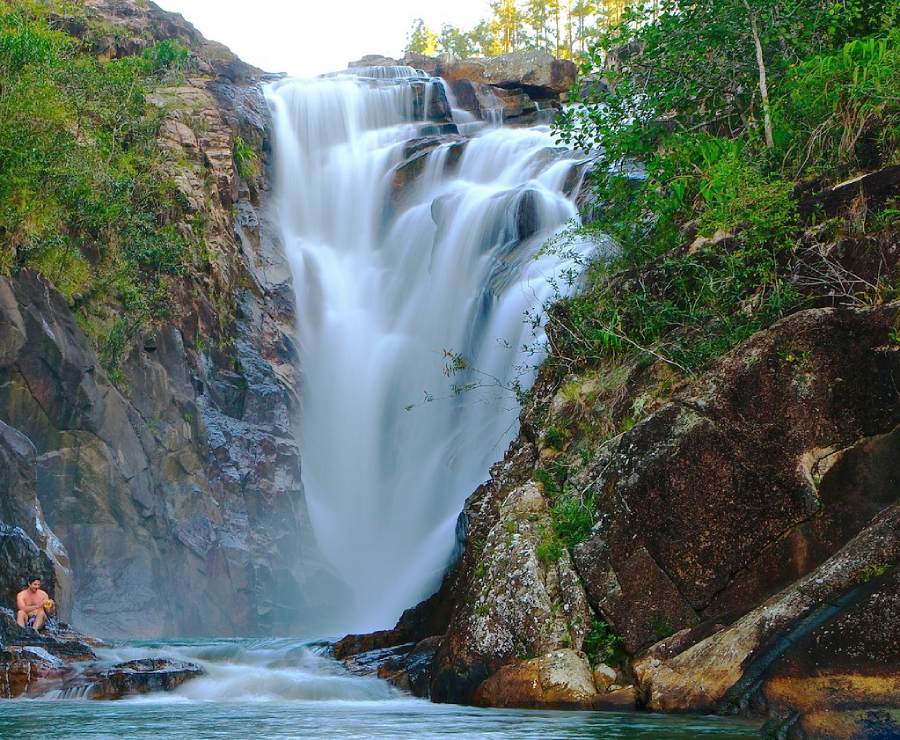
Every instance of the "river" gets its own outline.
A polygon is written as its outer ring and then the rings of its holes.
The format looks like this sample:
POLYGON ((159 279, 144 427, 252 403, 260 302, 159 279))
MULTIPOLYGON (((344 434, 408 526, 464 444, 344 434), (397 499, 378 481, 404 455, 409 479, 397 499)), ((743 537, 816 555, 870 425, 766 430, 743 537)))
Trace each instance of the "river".
POLYGON ((204 738, 494 738, 499 739, 556 738, 737 738, 758 736, 758 725, 728 718, 625 713, 510 710, 434 704, 407 696, 377 678, 351 675, 342 665, 324 655, 322 646, 291 639, 126 642, 100 652, 100 658, 113 662, 160 654, 200 664, 207 676, 185 684, 175 692, 117 701, 41 698, 0 703, 0 738, 129 738, 133 740, 198 740, 204 738))

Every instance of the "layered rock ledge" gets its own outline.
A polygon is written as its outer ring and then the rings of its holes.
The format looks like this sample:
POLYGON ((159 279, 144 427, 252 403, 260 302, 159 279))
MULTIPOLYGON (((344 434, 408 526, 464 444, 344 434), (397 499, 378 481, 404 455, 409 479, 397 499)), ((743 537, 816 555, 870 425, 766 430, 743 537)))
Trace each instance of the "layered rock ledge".
POLYGON ((104 643, 74 630, 67 625, 54 623, 41 632, 17 626, 12 611, 0 608, 0 699, 45 697, 113 700, 146 693, 174 690, 188 680, 204 675, 202 669, 195 664, 163 658, 150 658, 112 664, 98 660, 95 649, 104 647, 104 643))

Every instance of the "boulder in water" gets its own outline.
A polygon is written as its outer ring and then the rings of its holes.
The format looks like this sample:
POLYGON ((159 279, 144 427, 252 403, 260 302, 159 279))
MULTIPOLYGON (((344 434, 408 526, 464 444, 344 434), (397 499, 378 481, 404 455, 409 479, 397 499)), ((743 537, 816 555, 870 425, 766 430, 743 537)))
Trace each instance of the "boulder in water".
POLYGON ((394 657, 384 661, 379 667, 377 673, 378 677, 388 681, 399 688, 409 692, 418 697, 430 698, 431 667, 434 657, 442 641, 442 636, 432 636, 420 641, 408 652, 402 656, 394 657))
MULTIPOLYGON (((585 594, 565 550, 549 552, 546 548, 546 533, 552 529, 548 504, 537 483, 529 482, 512 490, 500 504, 497 520, 485 539, 478 569, 470 585, 467 597, 460 602, 435 660, 433 694, 438 701, 469 702, 476 696, 479 703, 488 705, 495 701, 504 706, 539 706, 539 697, 523 698, 517 692, 505 698, 493 683, 481 691, 480 684, 504 666, 517 665, 524 656, 545 656, 571 647, 573 654, 581 649, 591 621, 585 594)), ((566 653, 541 663, 511 670, 515 677, 550 671, 561 661, 571 668, 574 657, 566 653)), ((557 690, 548 688, 547 706, 565 704, 557 690)), ((588 700, 575 689, 567 702, 573 706, 588 700)), ((582 655, 587 683, 595 693, 589 665, 582 655)))
POLYGON ((203 675, 203 669, 192 663, 162 658, 150 658, 125 662, 97 671, 89 671, 64 688, 70 690, 81 685, 87 685, 86 698, 98 700, 119 699, 128 696, 164 691, 172 691, 187 681, 203 675))
POLYGON ((539 657, 503 667, 480 685, 473 698, 473 705, 496 707, 563 709, 634 709, 636 700, 634 687, 623 687, 609 692, 599 691, 594 682, 590 666, 584 654, 572 649, 560 649, 539 657))
POLYGON ((66 678, 76 673, 74 668, 42 648, 10 645, 0 649, 0 697, 8 699, 25 696, 37 696, 60 686, 66 678))

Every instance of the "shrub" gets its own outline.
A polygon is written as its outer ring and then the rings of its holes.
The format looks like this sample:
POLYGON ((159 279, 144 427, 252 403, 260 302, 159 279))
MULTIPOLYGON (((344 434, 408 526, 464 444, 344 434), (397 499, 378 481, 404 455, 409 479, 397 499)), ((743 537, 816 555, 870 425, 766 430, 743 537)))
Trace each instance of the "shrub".
POLYGON ((233 156, 236 171, 241 178, 245 180, 250 180, 257 175, 258 167, 258 158, 254 149, 239 135, 234 137, 233 156))
POLYGON ((29 251, 25 261, 28 266, 38 271, 53 283, 66 300, 71 302, 76 296, 87 290, 91 283, 91 268, 77 247, 59 236, 29 251))
POLYGON ((593 665, 600 663, 619 663, 624 657, 624 651, 621 644, 623 639, 612 632, 607 622, 601 619, 593 618, 590 630, 584 639, 583 650, 593 665))
POLYGON ((791 70, 785 84, 785 92, 775 107, 779 136, 778 141, 783 157, 793 163, 797 175, 809 169, 816 173, 827 172, 837 164, 846 167, 871 165, 873 157, 882 161, 895 157, 900 133, 900 104, 896 92, 900 85, 900 30, 895 29, 885 35, 854 39, 832 53, 815 55, 791 70))
MULTIPOLYGON (((163 156, 155 139, 163 113, 147 104, 147 95, 167 76, 186 67, 190 53, 174 41, 161 41, 137 56, 100 62, 74 38, 52 29, 49 13, 59 9, 53 2, 0 2, 0 219, 0 270, 7 274, 25 266, 40 271, 70 302, 78 295, 78 319, 90 330, 104 364, 112 373, 135 331, 166 315, 170 277, 183 274, 189 262, 188 244, 173 225, 184 215, 184 205, 174 185, 161 174, 163 156), (110 325, 104 303, 122 310, 122 323, 110 325)), ((79 12, 78 8, 65 3, 65 13, 79 12)))

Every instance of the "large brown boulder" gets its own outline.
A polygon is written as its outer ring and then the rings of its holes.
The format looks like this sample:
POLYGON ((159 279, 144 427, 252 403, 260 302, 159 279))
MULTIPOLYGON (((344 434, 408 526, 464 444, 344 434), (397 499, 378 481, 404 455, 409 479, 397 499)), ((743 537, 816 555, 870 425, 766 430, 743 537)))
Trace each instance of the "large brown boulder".
POLYGON ((593 489, 599 502, 598 523, 589 539, 576 548, 574 560, 594 607, 605 615, 630 651, 636 651, 673 632, 710 620, 728 621, 817 566, 855 535, 878 512, 897 499, 898 456, 891 454, 895 442, 877 439, 900 423, 900 402, 894 389, 900 374, 900 349, 889 340, 898 312, 897 306, 863 310, 823 309, 800 312, 759 333, 725 357, 708 376, 627 432, 613 449, 596 460, 593 489))
POLYGON ((187 681, 202 676, 204 672, 200 667, 192 663, 162 658, 147 658, 120 663, 108 668, 88 671, 63 687, 63 691, 81 694, 87 698, 97 700, 113 700, 136 695, 174 690, 187 681))
POLYGON ((575 82, 577 75, 577 67, 572 61, 556 58, 544 51, 536 50, 514 52, 488 59, 484 67, 484 80, 490 84, 500 87, 512 87, 539 88, 561 94, 567 92, 575 82))
POLYGON ((747 707, 755 702, 792 725, 800 714, 812 737, 849 737, 839 727, 860 717, 835 716, 838 726, 826 732, 832 713, 862 707, 869 711, 895 709, 900 677, 898 654, 896 567, 900 558, 900 505, 894 505, 875 518, 871 524, 818 568, 728 626, 670 658, 658 658, 652 652, 633 663, 648 707, 658 711, 706 711, 747 707))
POLYGON ((577 66, 569 60, 557 59, 545 51, 530 50, 513 52, 501 56, 483 59, 460 59, 450 56, 439 57, 436 61, 433 74, 442 77, 449 82, 465 80, 475 84, 490 85, 500 88, 521 88, 544 97, 558 96, 571 88, 577 78, 577 66))
POLYGON ((574 649, 567 648, 554 651, 542 656, 502 667, 480 685, 473 696, 472 703, 479 706, 502 707, 591 709, 598 692, 593 680, 591 669, 585 656, 574 649))
POLYGON ((823 614, 825 619, 811 631, 792 642, 767 671, 757 699, 764 702, 773 718, 770 724, 778 726, 779 731, 819 738, 843 738, 875 736, 878 731, 882 737, 900 736, 900 626, 900 575, 895 562, 892 568, 885 563, 872 563, 864 570, 862 582, 840 599, 850 603, 846 610, 823 614))

